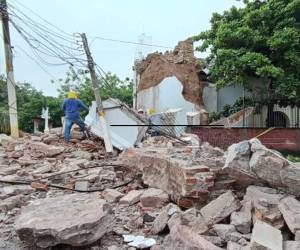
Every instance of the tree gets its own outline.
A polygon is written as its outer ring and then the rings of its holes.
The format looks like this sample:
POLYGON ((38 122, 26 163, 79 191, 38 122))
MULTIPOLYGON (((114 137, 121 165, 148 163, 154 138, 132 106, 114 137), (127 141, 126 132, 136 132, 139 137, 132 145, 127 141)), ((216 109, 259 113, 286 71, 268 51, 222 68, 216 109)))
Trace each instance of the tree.
POLYGON ((222 14, 213 14, 211 21, 211 29, 200 34, 194 37, 195 41, 200 41, 203 43, 196 49, 203 52, 210 50, 210 54, 205 62, 210 71, 210 79, 217 84, 218 88, 234 84, 239 84, 245 86, 248 90, 253 90, 250 79, 254 77, 264 79, 264 85, 260 87, 260 94, 264 90, 272 93, 271 98, 268 94, 268 101, 277 102, 281 99, 281 103, 286 105, 291 104, 300 106, 300 30, 299 26, 300 20, 300 0, 278 0, 254 1, 244 0, 245 7, 241 8, 233 7, 222 14))
MULTIPOLYGON (((37 90, 30 83, 17 83, 16 93, 17 97, 18 115, 20 129, 27 132, 33 132, 33 118, 40 116, 43 108, 49 107, 50 117, 54 127, 61 126, 61 117, 63 114, 61 107, 63 100, 70 89, 74 89, 80 94, 80 98, 89 106, 95 98, 90 79, 87 75, 85 71, 75 71, 71 68, 66 74, 66 77, 64 81, 60 81, 61 86, 59 90, 59 97, 53 97, 45 96, 42 92, 37 90)), ((123 81, 121 80, 115 75, 108 73, 105 78, 100 80, 100 92, 103 100, 110 98, 108 97, 116 98, 132 107, 133 95, 132 97, 133 89, 133 83, 127 78, 123 81)), ((0 132, 8 132, 9 126, 7 89, 5 77, 0 75, 0 132)))
MULTIPOLYGON (((105 77, 99 80, 100 90, 100 94, 103 101, 109 98, 116 98, 130 106, 132 106, 133 102, 133 83, 128 77, 123 81, 114 74, 108 73, 105 77)), ((75 71, 74 69, 70 68, 69 72, 67 72, 65 81, 58 90, 60 98, 65 98, 68 91, 72 89, 77 91, 80 95, 80 99, 90 106, 95 99, 90 79, 84 71, 75 71)))
MULTIPOLYGON (((41 115, 42 108, 49 107, 50 112, 51 120, 54 126, 61 126, 61 117, 63 114, 61 110, 61 101, 59 98, 51 97, 44 96, 42 92, 37 90, 28 83, 18 83, 16 90, 18 111, 18 115, 19 125, 20 129, 26 132, 33 132, 33 118, 41 115)), ((2 122, 0 128, 0 130, 4 132, 8 132, 9 125, 8 112, 8 103, 6 81, 4 77, 0 75, 0 117, 2 122)))

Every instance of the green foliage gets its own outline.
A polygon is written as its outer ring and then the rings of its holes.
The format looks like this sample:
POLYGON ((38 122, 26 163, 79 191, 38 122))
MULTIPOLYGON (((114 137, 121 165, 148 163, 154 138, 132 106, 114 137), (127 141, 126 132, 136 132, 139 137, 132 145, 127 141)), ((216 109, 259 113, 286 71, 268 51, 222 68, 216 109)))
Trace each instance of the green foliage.
POLYGON ((206 60, 206 64, 210 71, 210 77, 213 82, 217 82, 218 88, 234 84, 244 85, 246 88, 251 89, 251 78, 259 78, 266 79, 261 87, 270 90, 274 99, 283 99, 293 103, 299 106, 300 102, 300 6, 300 0, 282 0, 250 1, 244 0, 245 7, 241 8, 233 7, 222 14, 213 14, 211 21, 211 29, 201 33, 193 38, 196 41, 202 41, 201 45, 196 49, 200 51, 209 51, 210 55, 206 60))
POLYGON ((222 111, 218 112, 213 112, 209 114, 209 118, 210 122, 213 122, 222 119, 220 118, 225 118, 241 110, 245 107, 245 108, 258 105, 258 103, 255 103, 253 99, 247 98, 246 97, 243 103, 243 98, 239 98, 233 105, 228 105, 228 104, 223 107, 222 111))
MULTIPOLYGON (((112 98, 118 99, 123 102, 132 107, 133 103, 133 83, 128 77, 123 81, 119 79, 115 74, 108 73, 105 78, 99 80, 100 90, 100 94, 103 101, 111 97, 112 98)), ((68 91, 72 89, 78 92, 82 101, 88 105, 90 105, 95 100, 94 93, 91 82, 90 78, 87 77, 86 72, 79 71, 77 72, 71 69, 67 74, 66 78, 58 91, 60 98, 65 98, 68 91)))
MULTIPOLYGON (((44 96, 42 92, 38 91, 28 83, 19 83, 16 90, 18 111, 19 127, 22 130, 28 132, 33 132, 33 118, 41 115, 42 108, 49 107, 50 112, 51 120, 54 126, 61 126, 61 116, 63 115, 60 107, 61 105, 61 100, 57 98, 44 96)), ((0 128, 3 132, 7 132, 8 124, 8 100, 7 95, 6 82, 3 76, 0 79, 0 113, 2 113, 3 119, 5 116, 5 123, 2 124, 3 128, 0 128), (6 130, 3 130, 5 126, 6 130)))
POLYGON ((298 163, 299 162, 300 164, 300 157, 295 156, 291 155, 288 155, 287 159, 293 162, 298 163))
MULTIPOLYGON (((63 100, 70 89, 76 90, 79 94, 82 101, 88 105, 95 99, 90 79, 86 76, 86 72, 81 71, 77 72, 70 68, 70 71, 66 73, 66 78, 64 81, 60 80, 59 98, 44 96, 43 93, 37 90, 28 83, 18 83, 16 91, 17 96, 18 116, 20 129, 27 132, 33 132, 33 118, 41 116, 42 109, 49 106, 50 117, 54 127, 61 126, 61 117, 63 114, 61 107, 63 100)), ((108 74, 105 80, 100 80, 100 91, 103 100, 110 98, 108 97, 116 98, 132 107, 133 95, 132 97, 133 89, 133 82, 126 78, 125 81, 121 81, 116 75, 108 74)), ((8 104, 6 81, 4 77, 0 75, 0 132, 8 132, 9 127, 8 104)))

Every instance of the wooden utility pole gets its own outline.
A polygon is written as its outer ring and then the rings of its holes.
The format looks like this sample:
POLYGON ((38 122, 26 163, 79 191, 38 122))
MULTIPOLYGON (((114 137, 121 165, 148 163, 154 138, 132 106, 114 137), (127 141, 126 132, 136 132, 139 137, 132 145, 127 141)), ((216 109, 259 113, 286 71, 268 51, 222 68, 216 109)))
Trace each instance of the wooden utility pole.
POLYGON ((15 138, 19 138, 18 120, 17 109, 17 105, 15 83, 13 69, 13 62, 11 46, 10 40, 9 23, 9 18, 7 10, 7 5, 6 0, 0 0, 0 17, 2 21, 3 38, 5 54, 6 66, 7 81, 8 99, 10 123, 11 136, 15 138))
POLYGON ((111 153, 113 153, 113 147, 110 139, 110 135, 108 127, 105 119, 105 115, 100 95, 100 91, 98 82, 97 77, 95 71, 95 65, 90 51, 85 33, 84 32, 81 36, 83 43, 84 49, 87 57, 88 63, 88 67, 90 72, 92 84, 96 101, 98 116, 99 114, 101 128, 103 132, 103 137, 105 145, 106 151, 106 152, 111 153))

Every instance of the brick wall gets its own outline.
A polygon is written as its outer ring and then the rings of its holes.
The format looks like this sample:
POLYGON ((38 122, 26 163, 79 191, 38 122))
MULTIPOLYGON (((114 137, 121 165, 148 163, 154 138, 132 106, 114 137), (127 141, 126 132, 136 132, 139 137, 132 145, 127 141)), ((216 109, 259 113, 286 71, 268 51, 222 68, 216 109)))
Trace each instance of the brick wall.
MULTIPOLYGON (((258 135, 267 130, 268 129, 262 128, 227 128, 205 127, 196 127, 192 129, 192 133, 196 134, 202 141, 206 141, 215 146, 225 149, 232 144, 243 140, 247 140, 252 138, 258 135)), ((300 129, 277 128, 259 137, 259 138, 263 144, 269 148, 275 149, 279 151, 285 151, 300 152, 300 129)))

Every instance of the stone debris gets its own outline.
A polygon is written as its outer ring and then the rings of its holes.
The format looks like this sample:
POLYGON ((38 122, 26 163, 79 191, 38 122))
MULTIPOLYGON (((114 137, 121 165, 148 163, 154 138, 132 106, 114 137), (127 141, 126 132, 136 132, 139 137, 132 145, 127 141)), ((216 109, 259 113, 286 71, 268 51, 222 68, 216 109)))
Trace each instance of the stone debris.
POLYGON ((246 234, 251 232, 252 216, 252 203, 253 202, 249 201, 245 203, 242 208, 241 211, 237 212, 233 212, 231 215, 231 224, 235 226, 236 230, 241 233, 246 234))
POLYGON ((13 141, 13 138, 9 136, 8 136, 5 134, 0 134, 0 145, 4 146, 13 141))
POLYGON ((147 207, 151 207, 160 208, 167 204, 169 200, 168 194, 167 194, 163 191, 159 189, 152 188, 148 188, 141 196, 140 199, 142 206, 147 207))
POLYGON ((243 141, 239 143, 231 145, 228 149, 226 156, 226 160, 223 169, 225 171, 231 176, 235 178, 238 183, 243 186, 247 186, 251 184, 267 184, 273 187, 285 188, 287 191, 299 196, 300 194, 300 168, 291 162, 289 161, 276 151, 269 149, 262 145, 258 139, 252 139, 248 141, 243 141))
POLYGON ((286 223, 290 230, 293 234, 297 234, 295 233, 300 230, 300 202, 296 199, 293 197, 289 196, 281 200, 279 204, 279 209, 283 216, 286 223))
POLYGON ((110 208, 104 200, 100 199, 97 194, 72 194, 56 197, 43 199, 35 201, 22 209, 20 214, 15 222, 15 229, 21 240, 23 240, 31 243, 33 242, 38 246, 44 248, 54 246, 60 244, 67 244, 73 246, 87 245, 93 243, 102 237, 103 235, 111 230, 114 215, 112 213, 110 208))
POLYGON ((125 195, 120 192, 114 189, 110 189, 108 188, 106 189, 102 192, 102 197, 107 201, 112 203, 117 202, 125 195))
POLYGON ((269 250, 267 249, 278 250, 282 250, 283 248, 283 240, 282 236, 281 231, 273 227, 266 223, 259 220, 257 220, 254 226, 252 235, 251 239, 250 248, 252 250, 257 250, 264 249, 269 250))
POLYGON ((24 196, 20 194, 19 195, 13 196, 5 199, 1 201, 0 202, 0 212, 7 212, 13 209, 13 208, 20 207, 24 204, 24 196))
POLYGON ((241 245, 235 242, 229 241, 227 244, 227 250, 250 250, 250 247, 241 245))
POLYGON ((181 206, 186 208, 191 207, 197 203, 202 203, 208 200, 215 182, 216 178, 217 178, 216 173, 221 170, 220 162, 223 160, 224 154, 221 150, 206 146, 197 150, 191 147, 181 148, 183 147, 168 147, 166 143, 161 143, 160 146, 154 145, 150 146, 148 142, 147 146, 141 145, 140 148, 129 149, 124 151, 120 156, 120 160, 136 171, 141 171, 143 182, 150 187, 161 189, 169 195, 171 199, 181 206), (215 158, 220 158, 217 162, 217 160, 210 162, 210 167, 206 166, 206 161, 211 155, 215 155, 215 158), (201 154, 202 158, 197 157, 201 154))
POLYGON ((181 209, 177 206, 171 203, 164 207, 160 214, 156 217, 152 225, 151 231, 153 234, 157 234, 161 232, 167 227, 169 220, 173 214, 182 212, 181 211, 181 209))
POLYGON ((172 227, 170 234, 166 237, 164 242, 163 245, 163 249, 168 250, 181 249, 206 250, 219 250, 223 249, 219 247, 206 240, 205 238, 198 234, 193 231, 193 230, 186 226, 181 225, 177 225, 179 226, 172 227))
POLYGON ((300 249, 300 241, 284 241, 283 244, 283 250, 296 250, 300 249))
POLYGON ((47 144, 40 142, 32 142, 27 145, 29 149, 30 149, 39 153, 41 153, 47 157, 52 157, 62 153, 64 150, 64 148, 60 146, 47 145, 47 144))
POLYGON ((207 225, 212 225, 217 223, 223 220, 229 216, 234 212, 240 209, 241 205, 239 201, 236 196, 231 192, 233 191, 229 191, 221 195, 216 199, 208 204, 204 207, 200 209, 200 214, 201 214, 204 221, 207 225))
POLYGON ((117 158, 107 159, 103 144, 99 139, 83 140, 73 138, 70 144, 65 144, 59 130, 50 130, 50 134, 26 135, 18 140, 10 139, 5 141, 4 146, 0 146, 0 249, 36 249, 40 248, 96 250, 119 249, 149 249, 153 250, 184 249, 223 249, 238 250, 261 249, 299 249, 300 227, 299 221, 300 201, 290 194, 297 194, 298 169, 277 152, 267 149, 257 140, 251 140, 233 145, 225 152, 206 143, 201 143, 193 137, 188 146, 182 146, 175 140, 159 136, 147 138, 135 148, 125 150, 117 158))
POLYGON ((140 201, 140 197, 141 197, 144 191, 145 190, 132 190, 120 199, 120 204, 122 204, 129 205, 129 206, 139 202, 140 201))

